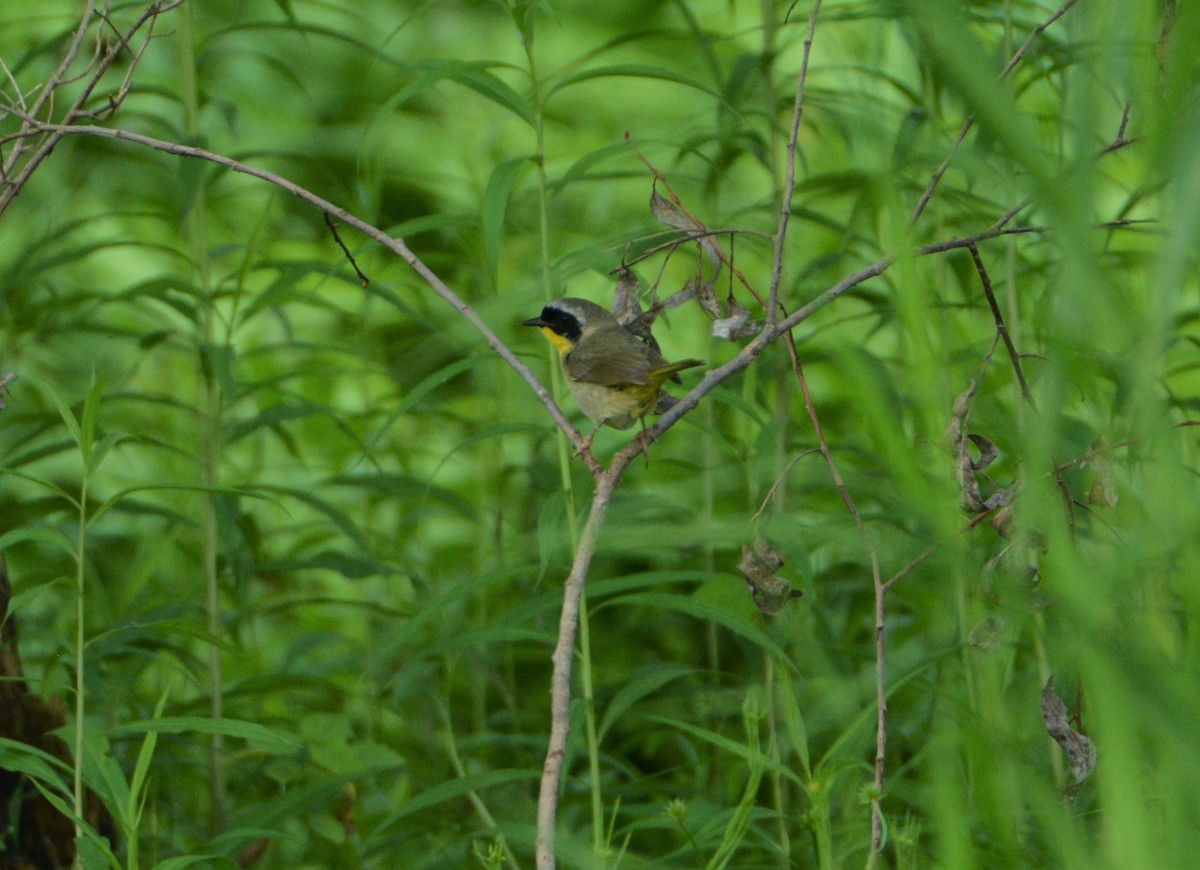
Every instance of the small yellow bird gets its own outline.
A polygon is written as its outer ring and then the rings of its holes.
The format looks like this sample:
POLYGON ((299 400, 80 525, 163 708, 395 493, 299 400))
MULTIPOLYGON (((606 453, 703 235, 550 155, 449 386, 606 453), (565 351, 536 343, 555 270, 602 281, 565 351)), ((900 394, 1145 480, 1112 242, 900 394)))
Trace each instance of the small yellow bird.
MULTIPOLYGON (((585 415, 599 427, 605 425, 618 429, 626 429, 658 407, 662 384, 670 378, 678 382, 677 372, 704 364, 695 358, 668 364, 660 353, 625 327, 607 310, 587 300, 576 298, 562 298, 547 304, 538 317, 524 321, 521 325, 539 327, 560 356, 569 389, 585 415)), ((590 446, 594 433, 584 444, 590 446)))

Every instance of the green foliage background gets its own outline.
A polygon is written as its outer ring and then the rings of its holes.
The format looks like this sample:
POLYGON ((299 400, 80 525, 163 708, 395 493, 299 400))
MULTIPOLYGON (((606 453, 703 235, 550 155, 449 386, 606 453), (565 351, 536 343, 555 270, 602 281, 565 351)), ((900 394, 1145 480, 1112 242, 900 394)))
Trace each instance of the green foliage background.
MULTIPOLYGON (((475 867, 503 839, 509 866, 531 866, 536 796, 548 728, 549 655, 577 523, 592 482, 525 385, 404 263, 344 229, 342 236, 371 283, 364 289, 315 210, 261 181, 127 143, 69 136, 0 219, 2 370, 17 372, 0 419, 0 515, 26 669, 37 694, 74 698, 77 559, 83 576, 88 780, 114 807, 152 732, 145 807, 116 854, 123 866, 191 855, 221 867, 258 836, 272 839, 261 867, 475 867)), ((1200 298, 1196 277, 1200 124, 1195 55, 1200 19, 1189 5, 1082 0, 1039 36, 1004 83, 998 73, 1055 3, 825 2, 808 77, 782 297, 792 311, 849 273, 896 252, 896 264, 806 321, 795 334, 818 415, 886 578, 937 546, 887 597, 889 726, 883 860, 893 866, 1187 867, 1200 843, 1197 459, 1200 298), (971 426, 1001 447, 992 487, 1018 487, 1009 539, 963 513, 944 436, 956 398, 978 379, 971 426), (968 254, 907 255, 916 246, 981 232, 1026 198, 1017 233, 979 246, 1037 402, 1024 404, 1002 347, 983 371, 996 328, 968 254), (1042 723, 1038 698, 1050 675, 1098 749, 1096 773, 1066 802, 1070 774, 1042 723), (911 213, 968 114, 977 119, 923 217, 911 213), (1096 486, 1116 488, 1115 505, 1089 498, 1096 486)), ((723 243, 752 285, 766 293, 808 7, 730 2, 242 2, 191 3, 162 17, 112 125, 206 148, 279 173, 405 241, 550 383, 561 386, 540 337, 516 325, 560 294, 611 301, 614 266, 652 244, 651 177, 625 133, 706 225, 745 231, 723 243)), ((559 819, 562 866, 843 867, 867 861, 874 748, 874 621, 870 554, 821 459, 787 355, 777 346, 709 397, 628 473, 606 524, 588 587, 589 655, 576 665, 594 687, 595 743, 579 702, 559 819), (757 613, 736 566, 756 534, 771 540, 804 597, 770 618, 757 613)), ((79 16, 78 4, 47 0, 33 14, 9 4, 0 15, 6 103, 47 78, 79 16)), ((722 362, 737 352, 689 305, 658 324, 665 355, 722 362)), ((644 286, 676 291, 697 268, 692 249, 638 264, 644 286)), ((604 430, 595 443, 603 460, 629 437, 604 430)), ((118 25, 142 8, 129 3, 111 11, 118 25)), ((94 95, 100 109, 126 68, 94 95)))

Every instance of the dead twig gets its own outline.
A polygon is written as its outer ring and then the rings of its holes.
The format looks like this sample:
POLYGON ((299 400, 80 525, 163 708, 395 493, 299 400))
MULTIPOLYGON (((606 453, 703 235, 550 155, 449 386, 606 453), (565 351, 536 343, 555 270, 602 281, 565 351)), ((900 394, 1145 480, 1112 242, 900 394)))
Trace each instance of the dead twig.
POLYGON ((994 294, 988 273, 980 255, 976 244, 971 244, 968 248, 980 278, 987 301, 992 312, 997 333, 1003 341, 1010 357, 1024 399, 1037 411, 1037 407, 1027 384, 1020 361, 1020 356, 1016 349, 1008 330, 994 294))

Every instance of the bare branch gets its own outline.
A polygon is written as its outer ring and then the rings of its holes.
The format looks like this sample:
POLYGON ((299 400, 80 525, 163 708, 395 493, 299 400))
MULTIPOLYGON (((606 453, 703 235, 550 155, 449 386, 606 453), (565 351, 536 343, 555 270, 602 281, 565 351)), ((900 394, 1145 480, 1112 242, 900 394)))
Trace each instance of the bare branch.
POLYGON ((970 244, 968 248, 980 278, 986 299, 993 314, 995 326, 998 334, 1003 341, 1008 352, 1024 398, 1036 411, 1037 407, 1028 387, 1020 360, 1020 356, 1015 347, 1004 320, 993 291, 990 279, 979 252, 976 244, 970 244))
POLYGON ((60 136, 85 135, 130 142, 179 156, 205 160, 270 183, 309 203, 331 217, 352 227, 394 253, 402 259, 445 301, 461 314, 483 335, 489 346, 501 356, 526 382, 579 452, 585 447, 583 437, 554 401, 549 392, 536 376, 499 337, 495 331, 435 273, 409 249, 403 240, 391 237, 376 227, 280 175, 201 148, 166 141, 120 129, 85 125, 35 124, 28 135, 47 132, 60 136))
MULTIPOLYGON (((36 169, 49 155, 65 134, 55 127, 70 127, 78 118, 90 116, 85 108, 92 95, 114 63, 132 42, 139 31, 165 11, 176 8, 180 3, 163 4, 162 0, 151 3, 131 24, 120 39, 105 49, 98 39, 96 55, 82 76, 87 82, 56 125, 39 121, 38 116, 49 104, 57 90, 68 81, 67 74, 78 53, 90 24, 96 15, 94 0, 88 0, 82 20, 62 61, 27 111, 12 105, 0 111, 20 118, 22 123, 19 131, 1 140, 19 142, 3 165, 4 184, 0 197, 0 214, 6 211, 36 169), (38 133, 49 133, 35 148, 27 147, 24 142, 38 133)), ((131 67, 116 94, 109 99, 105 114, 113 113, 127 95, 129 78, 144 49, 131 56, 131 67)))
POLYGON ((765 314, 768 327, 774 325, 778 318, 779 289, 781 284, 784 249, 791 212, 795 185, 797 140, 803 112, 805 88, 810 56, 821 0, 816 0, 809 19, 808 30, 804 45, 801 67, 797 77, 796 95, 790 137, 788 142, 786 175, 778 226, 776 233, 772 275, 769 293, 769 300, 765 314))

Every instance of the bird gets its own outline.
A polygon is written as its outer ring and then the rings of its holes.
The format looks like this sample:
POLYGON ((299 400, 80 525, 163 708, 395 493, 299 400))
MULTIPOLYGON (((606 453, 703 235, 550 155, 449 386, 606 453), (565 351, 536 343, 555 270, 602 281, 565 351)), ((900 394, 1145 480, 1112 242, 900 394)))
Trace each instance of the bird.
POLYGON ((524 321, 521 325, 539 328, 559 354, 569 389, 583 412, 597 427, 584 442, 580 452, 588 449, 599 428, 605 425, 621 430, 629 428, 659 406, 663 383, 669 379, 679 381, 677 373, 705 363, 693 358, 669 364, 657 349, 633 333, 601 306, 584 299, 566 297, 547 303, 538 317, 524 321))

